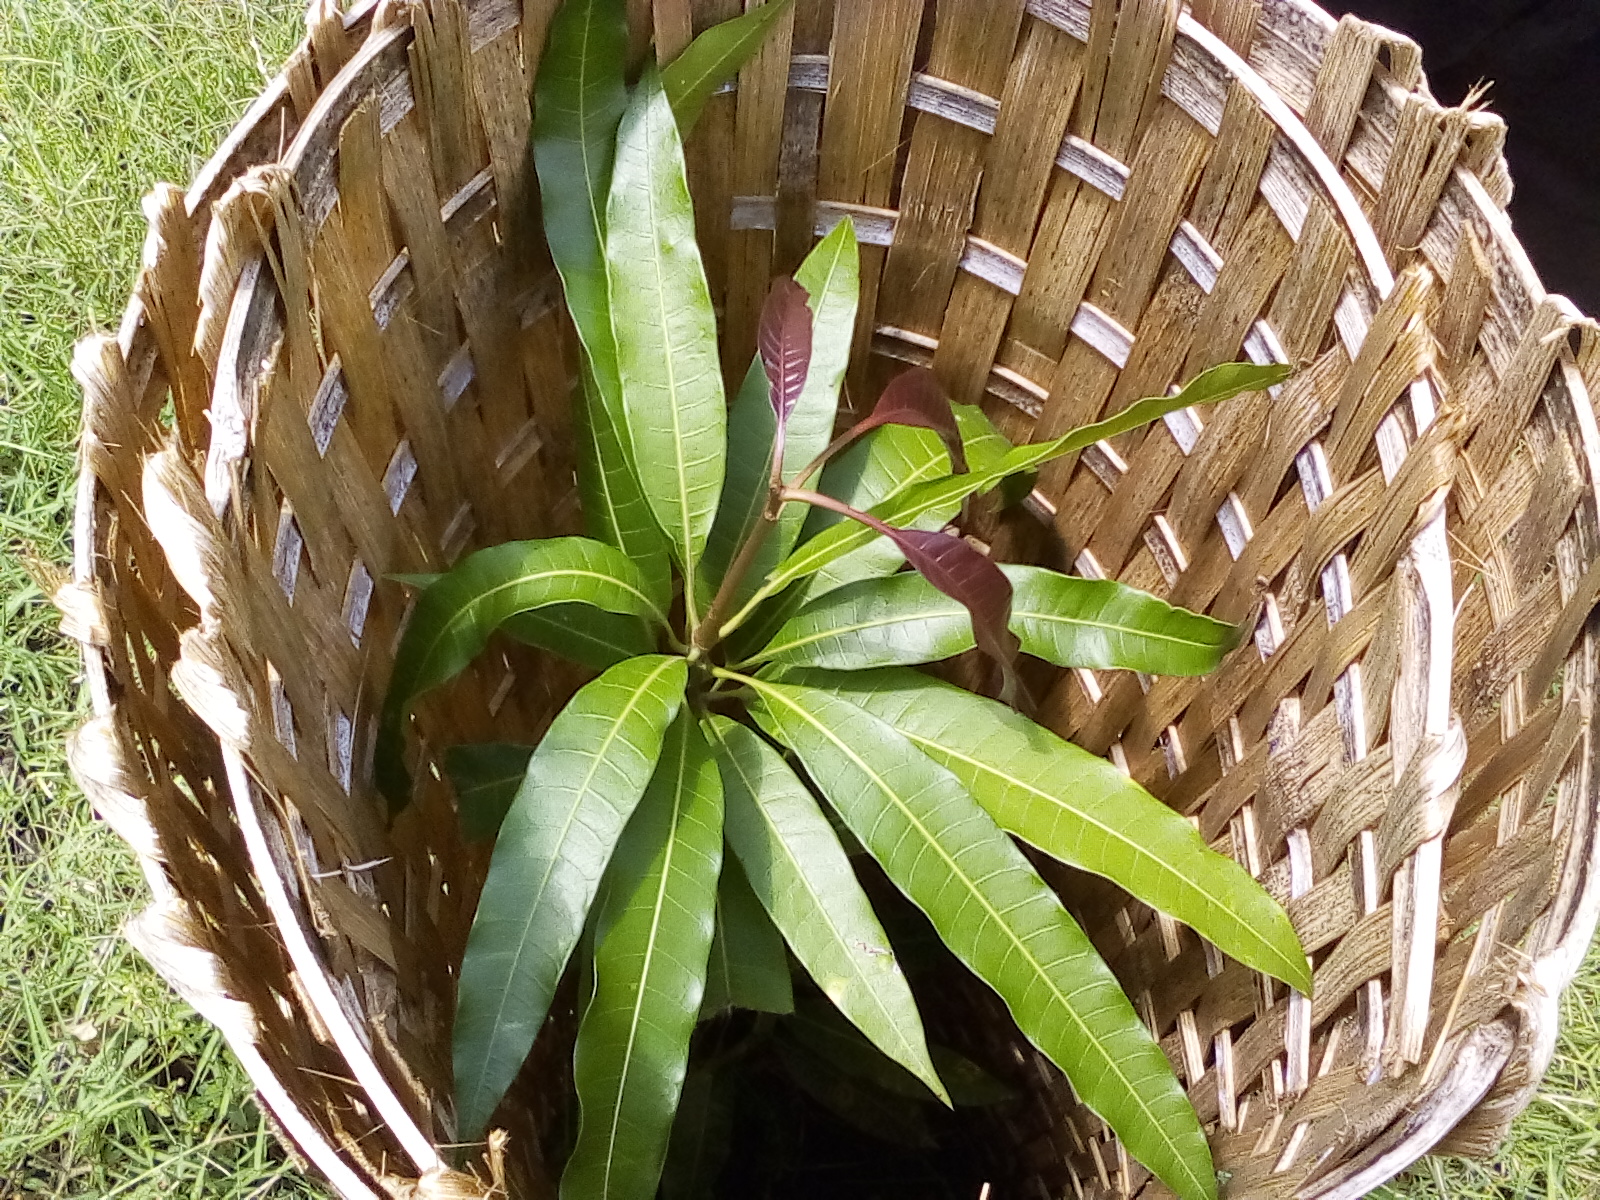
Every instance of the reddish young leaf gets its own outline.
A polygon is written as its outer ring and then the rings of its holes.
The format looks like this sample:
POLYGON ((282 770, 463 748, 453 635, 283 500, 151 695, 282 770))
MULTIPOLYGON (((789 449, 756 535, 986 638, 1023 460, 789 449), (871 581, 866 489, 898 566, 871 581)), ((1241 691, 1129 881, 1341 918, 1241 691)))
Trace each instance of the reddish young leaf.
POLYGON ((812 355, 812 318, 806 289, 791 278, 782 278, 775 281, 764 306, 758 334, 759 351, 770 386, 769 395, 777 420, 780 445, 786 423, 800 396, 806 380, 812 355))
POLYGON ((908 563, 939 591, 963 605, 969 612, 977 648, 1000 666, 1002 674, 1001 700, 1016 708, 1025 698, 1015 663, 1021 644, 1009 627, 1013 594, 1011 581, 992 560, 961 537, 941 532, 895 528, 870 515, 851 511, 852 516, 893 540, 905 556, 908 563))
POLYGON ((926 428, 938 434, 948 448, 954 473, 965 474, 968 470, 963 441, 949 400, 933 372, 927 368, 917 367, 904 372, 891 381, 881 395, 871 415, 856 425, 850 432, 852 439, 880 426, 891 424, 926 428))
POLYGON ((1006 702, 1014 704, 1017 680, 1014 665, 1019 649, 1019 639, 1009 628, 1013 589, 1009 580, 991 559, 960 537, 937 531, 895 530, 891 535, 910 564, 941 592, 964 605, 971 616, 974 635, 979 650, 995 660, 1004 672, 1006 702))

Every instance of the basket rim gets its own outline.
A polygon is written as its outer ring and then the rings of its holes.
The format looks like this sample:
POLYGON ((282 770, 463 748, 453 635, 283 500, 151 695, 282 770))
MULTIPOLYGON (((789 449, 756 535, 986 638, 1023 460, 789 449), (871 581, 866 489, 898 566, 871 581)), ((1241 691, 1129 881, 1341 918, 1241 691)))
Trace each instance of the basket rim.
MULTIPOLYGON (((181 996, 220 1030, 273 1119, 280 1123, 292 1143, 347 1200, 383 1200, 342 1156, 257 1049, 252 1030, 229 1018, 230 1007, 236 1004, 217 982, 168 969, 160 972, 181 996)), ((308 32, 202 166, 183 195, 184 208, 191 217, 216 200, 251 164, 239 162, 249 141, 289 99, 292 63, 312 47, 308 32)), ((167 877, 164 863, 135 848, 152 895, 151 902, 129 920, 124 932, 150 961, 174 953, 211 957, 210 951, 184 943, 174 918, 185 903, 167 877)), ((72 585, 92 595, 96 590, 97 501, 103 484, 86 457, 80 454, 72 527, 72 585)), ((114 721, 116 711, 101 650, 92 640, 79 640, 93 721, 114 721)), ((137 288, 133 289, 113 339, 124 361, 133 359, 141 336, 147 337, 146 303, 137 288)), ((342 16, 345 33, 364 39, 378 9, 387 0, 358 0, 342 16)), ((165 247, 147 245, 140 270, 148 269, 165 247)))
MULTIPOLYGON (((1316 170, 1320 187, 1338 205, 1342 224, 1357 241, 1364 271, 1382 300, 1395 287, 1395 277, 1351 187, 1290 105, 1250 63, 1184 10, 1179 19, 1179 32, 1207 50, 1249 89, 1280 131, 1291 138, 1316 170)), ((1600 842, 1596 842, 1586 863, 1572 865, 1588 873, 1562 939, 1532 965, 1520 998, 1553 1052, 1556 1008, 1561 990, 1574 978, 1600 915, 1600 842)), ((259 1054, 243 1043, 233 1047, 274 1111, 309 1157, 348 1195, 375 1197, 299 1107, 259 1054)), ((288 97, 287 69, 271 81, 196 176, 184 198, 189 214, 197 214, 249 168, 234 162, 245 143, 288 97)), ((374 58, 413 35, 410 20, 400 20, 362 39, 354 54, 322 90, 277 165, 290 170, 297 168, 319 129, 374 58)), ((1458 162, 1452 172, 1478 217, 1485 222, 1530 306, 1550 298, 1514 232, 1509 216, 1495 204, 1479 176, 1458 162)), ((86 460, 80 466, 74 521, 74 582, 83 588, 95 587, 96 497, 101 483, 86 460)), ((1600 435, 1581 375, 1563 359, 1562 381, 1570 393, 1588 460, 1589 486, 1600 499, 1600 435)), ((1289 29, 1282 13, 1289 11, 1327 36, 1339 26, 1332 16, 1305 0, 1277 0, 1263 7, 1262 28, 1289 29)), ((270 272, 262 270, 260 253, 230 301, 225 345, 236 347, 242 301, 274 290, 270 272)), ((423 1173, 441 1167, 436 1149, 409 1117, 410 1131, 394 1123, 405 1107, 391 1090, 397 1113, 387 1116, 423 1173)), ((110 717, 112 708, 103 661, 85 642, 84 655, 95 717, 110 717)), ((145 305, 136 290, 126 309, 115 340, 124 358, 132 357, 144 326, 145 305)), ((254 807, 243 755, 224 741, 224 753, 235 809, 254 807)), ((1088 9, 1087 0, 1029 0, 1027 11, 1037 17, 1088 9)), ((362 0, 343 18, 348 32, 370 23, 383 0, 362 0)), ((1407 89, 1380 68, 1373 75, 1390 97, 1404 96, 1407 89)), ((216 399, 242 400, 219 373, 216 399)), ((1401 1167, 1423 1154, 1447 1130, 1453 1119, 1401 1167)), ((1484 1093, 1480 1092, 1461 1108, 1464 1115, 1484 1093)), ((1500 1069, 1498 1065, 1483 1086, 1485 1093, 1500 1069)), ((369 1056, 377 1080, 384 1078, 369 1056)))

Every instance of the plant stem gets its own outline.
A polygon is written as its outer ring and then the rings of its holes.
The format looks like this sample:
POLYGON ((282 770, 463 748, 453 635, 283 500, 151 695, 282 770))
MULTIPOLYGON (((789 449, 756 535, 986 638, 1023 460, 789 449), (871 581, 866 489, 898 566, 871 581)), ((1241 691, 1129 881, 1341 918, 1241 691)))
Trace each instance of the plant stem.
POLYGON ((782 489, 782 500, 804 503, 829 510, 865 525, 881 533, 888 529, 887 525, 876 518, 834 498, 818 492, 792 487, 782 489))
POLYGON ((781 504, 779 498, 784 490, 776 484, 770 489, 768 502, 764 507, 757 526, 746 538, 738 554, 730 566, 704 619, 696 624, 691 635, 690 660, 699 660, 717 643, 719 627, 734 603, 740 586, 776 523, 781 504))
MULTIPOLYGON (((758 530, 747 543, 729 572, 705 621, 695 630, 695 644, 699 648, 704 635, 707 649, 720 638, 730 634, 741 625, 767 596, 759 591, 718 631, 714 622, 723 620, 739 581, 750 565, 746 558, 753 560, 755 553, 750 546, 764 539, 766 530, 758 530)), ((889 527, 877 519, 825 494, 796 487, 780 487, 775 490, 763 515, 763 519, 774 524, 782 504, 790 502, 804 503, 829 510, 864 524, 880 533, 886 533, 889 527)))
POLYGON ((758 590, 745 604, 740 610, 727 620, 718 634, 719 639, 727 637, 744 624, 763 601, 771 597, 763 590, 758 590))
POLYGON ((837 436, 822 452, 802 469, 793 481, 793 488, 802 488, 806 481, 838 453, 858 438, 863 431, 858 423, 837 436))

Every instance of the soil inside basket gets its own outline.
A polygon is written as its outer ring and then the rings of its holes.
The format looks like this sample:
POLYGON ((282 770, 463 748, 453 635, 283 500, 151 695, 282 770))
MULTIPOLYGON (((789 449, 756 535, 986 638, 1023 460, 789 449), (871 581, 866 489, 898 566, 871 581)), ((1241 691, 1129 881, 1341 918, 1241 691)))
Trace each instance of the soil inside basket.
MULTIPOLYGON (((736 1010, 703 1024, 695 1038, 692 1061, 725 1061, 735 1064, 723 1093, 727 1123, 720 1128, 727 1159, 708 1195, 729 1200, 812 1200, 820 1196, 859 1200, 977 1200, 1007 1156, 997 1143, 1005 1141, 1003 1114, 1026 1105, 1015 1064, 996 1063, 992 1047, 1018 1035, 1004 1013, 987 1012, 980 996, 983 986, 944 948, 930 924, 881 877, 865 880, 917 996, 931 1044, 957 1049, 983 1069, 997 1086, 1012 1088, 1014 1100, 948 1109, 928 1096, 925 1103, 893 1096, 808 1054, 781 1030, 785 1019, 736 1010), (1004 1033, 991 1025, 999 1017, 1004 1033)), ((796 971, 796 998, 799 1005, 827 1003, 813 985, 796 971)))
POLYGON ((727 1163, 714 1194, 717 1198, 758 1197, 774 1200, 809 1200, 821 1196, 869 1200, 893 1200, 917 1198, 972 1200, 979 1196, 986 1178, 976 1147, 980 1122, 962 1111, 932 1113, 933 1147, 919 1149, 872 1137, 834 1116, 778 1072, 763 1080, 762 1104, 738 1104, 727 1163))

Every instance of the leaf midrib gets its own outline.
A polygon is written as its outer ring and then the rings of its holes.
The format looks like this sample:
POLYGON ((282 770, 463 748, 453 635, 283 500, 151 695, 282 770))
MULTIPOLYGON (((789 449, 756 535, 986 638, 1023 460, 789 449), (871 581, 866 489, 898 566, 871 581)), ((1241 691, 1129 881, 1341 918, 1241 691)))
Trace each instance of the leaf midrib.
MULTIPOLYGON (((439 632, 428 644, 421 660, 424 665, 430 664, 433 655, 447 634, 453 634, 468 617, 475 615, 486 602, 503 592, 544 580, 568 575, 580 579, 591 579, 614 584, 639 599, 657 621, 664 624, 665 620, 651 599, 638 589, 618 577, 588 568, 556 568, 522 576, 477 593, 469 604, 459 607, 442 625, 439 632)), ((538 608, 567 601, 556 600, 532 606, 538 608)), ((420 678, 426 676, 420 668, 417 673, 420 678)))
MULTIPOLYGON (((644 696, 666 670, 671 668, 676 659, 668 657, 661 663, 635 688, 606 732, 599 748, 591 757, 582 785, 574 791, 574 799, 568 810, 561 832, 555 843, 558 847, 564 844, 575 820, 582 798, 587 796, 600 763, 604 760, 627 718, 636 710, 644 696)), ((538 899, 542 899, 552 873, 561 859, 560 854, 551 856, 538 887, 532 892, 537 901, 529 906, 512 960, 513 965, 521 961, 533 926, 533 917, 539 910, 538 899)), ((504 988, 501 994, 492 1029, 497 1031, 501 1027, 510 988, 504 988)), ((486 1049, 475 1075, 480 1079, 492 1052, 486 1049)), ((489 1042, 496 1040, 492 1035, 489 1042)))
POLYGON ((666 893, 679 840, 679 821, 682 814, 685 781, 689 763, 687 734, 679 755, 677 778, 674 785, 671 830, 665 844, 665 855, 656 891, 644 961, 639 974, 640 981, 629 1023, 628 1036, 619 1072, 617 1089, 613 1101, 601 1195, 608 1198, 621 1116, 623 1096, 626 1090, 645 996, 648 991, 666 893))
MULTIPOLYGON (((1090 1030, 1070 1001, 1060 990, 1022 940, 1014 934, 1007 923, 958 866, 939 841, 931 836, 925 826, 886 782, 847 745, 801 707, 752 678, 740 677, 764 696, 773 695, 825 737, 862 770, 916 828, 923 838, 947 864, 953 876, 966 884, 968 892, 976 898, 997 926, 1004 932, 1024 961, 1032 965, 1036 976, 1044 982, 1059 1004, 1133 1100, 1145 1114, 1150 1128, 1160 1132, 1174 1159, 1193 1180, 1200 1191, 1204 1192, 1203 1181, 1194 1176, 1176 1145, 1166 1137, 1164 1122, 1158 1118, 1112 1056, 1090 1030)), ((869 717, 865 710, 856 709, 869 717)))
MULTIPOLYGON (((609 307, 609 277, 605 266, 603 242, 605 226, 604 214, 601 210, 604 200, 598 196, 594 183, 600 176, 592 166, 588 137, 579 136, 578 141, 584 166, 586 191, 593 229, 596 233, 597 260, 600 286, 609 307)), ((582 51, 579 61, 578 113, 580 128, 587 130, 590 55, 589 50, 595 23, 594 4, 591 0, 588 11, 588 18, 583 24, 582 51)), ((597 376, 596 385, 598 391, 600 386, 597 376)))
MULTIPOLYGON (((849 942, 837 925, 830 910, 820 899, 820 893, 811 885, 808 875, 796 865, 795 872, 807 894, 811 896, 815 907, 821 912, 834 939, 840 946, 846 946, 849 942)), ((798 857, 792 853, 781 833, 771 821, 763 806, 757 800, 754 804, 760 818, 774 834, 773 838, 791 864, 798 864, 798 857)), ((713 732, 726 751, 725 759, 730 762, 745 784, 747 793, 753 798, 759 795, 719 730, 713 732)), ((891 1030, 897 1030, 897 1022, 894 1016, 884 1007, 875 990, 869 986, 864 989, 869 999, 891 1030)), ((896 1039, 913 1061, 926 1055, 925 1047, 922 1056, 918 1055, 914 1046, 898 1035, 896 1039)), ((854 967, 856 962, 846 949, 844 959, 854 967)), ((865 979, 864 973, 858 969, 851 973, 865 979)))
MULTIPOLYGON (((1136 855, 1153 863, 1164 873, 1210 901, 1203 888, 1184 874, 1169 866, 1134 840, 1047 792, 987 763, 956 751, 929 738, 910 731, 890 722, 886 722, 932 758, 929 748, 939 754, 960 761, 1037 797, 1093 827, 1132 850, 1136 855)), ((1255 931, 1248 923, 1240 923, 1279 963, 1284 961, 1281 952, 1269 943, 1254 937, 1255 931)), ((1039 847, 1049 853, 1054 853, 1046 847, 1039 847)), ((1022 836, 1018 830, 1008 830, 1022 836)))
POLYGON ((1142 628, 1080 618, 1064 617, 1055 613, 1012 610, 1011 620, 1027 619, 1054 625, 1073 626, 1125 635, 1147 641, 1166 643, 1178 647, 1207 650, 1217 649, 1226 643, 1211 643, 1160 632, 1153 632, 1142 628))
POLYGON ((660 314, 668 401, 666 405, 672 424, 673 468, 678 484, 676 490, 681 526, 685 604, 690 625, 697 623, 697 616, 694 542, 675 365, 676 350, 672 332, 674 323, 669 316, 659 240, 654 236, 658 226, 658 208, 654 181, 659 173, 657 169, 657 147, 651 126, 656 118, 650 113, 648 101, 641 117, 647 173, 644 191, 647 203, 648 225, 654 244, 648 258, 655 278, 657 297, 657 310, 660 314))

